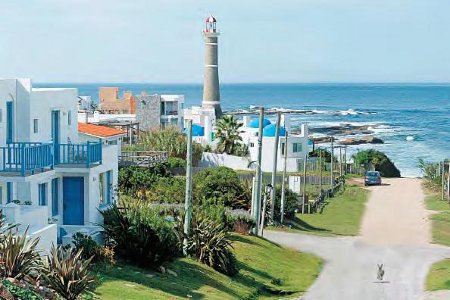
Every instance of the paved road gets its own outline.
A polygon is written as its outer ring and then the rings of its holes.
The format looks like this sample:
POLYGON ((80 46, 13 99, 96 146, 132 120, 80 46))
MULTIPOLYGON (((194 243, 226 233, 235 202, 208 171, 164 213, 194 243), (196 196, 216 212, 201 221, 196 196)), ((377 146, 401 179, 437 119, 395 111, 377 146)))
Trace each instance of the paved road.
POLYGON ((357 237, 347 237, 333 238, 289 233, 271 232, 266 232, 265 236, 274 242, 303 251, 315 253, 325 259, 326 263, 322 272, 317 280, 302 299, 309 300, 381 300, 450 299, 449 294, 441 295, 435 294, 427 296, 423 291, 424 281, 431 264, 437 261, 450 256, 450 248, 429 244, 430 234, 430 229, 426 211, 423 205, 423 195, 420 185, 420 181, 416 179, 396 179, 385 181, 387 185, 369 188, 372 191, 362 223, 361 235, 357 237), (385 275, 382 284, 377 279, 377 265, 382 263, 385 267, 385 275))

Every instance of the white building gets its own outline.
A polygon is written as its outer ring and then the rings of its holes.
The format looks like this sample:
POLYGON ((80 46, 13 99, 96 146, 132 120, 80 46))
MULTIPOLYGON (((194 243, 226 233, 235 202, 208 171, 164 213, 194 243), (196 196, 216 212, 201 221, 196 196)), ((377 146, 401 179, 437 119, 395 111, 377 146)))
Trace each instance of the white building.
POLYGON ((193 126, 193 139, 194 141, 204 145, 211 145, 214 139, 214 134, 213 132, 216 121, 215 109, 196 106, 192 107, 184 110, 184 127, 187 128, 187 120, 192 120, 193 126))
POLYGON ((81 136, 78 130, 77 113, 78 97, 76 89, 34 89, 30 79, 0 79, 0 207, 8 222, 21 224, 23 228, 30 226, 28 235, 41 237, 40 245, 44 249, 48 249, 52 243, 61 242, 70 238, 72 233, 81 230, 88 232, 96 230, 96 224, 101 223, 102 219, 99 210, 106 208, 114 199, 114 188, 117 184, 118 170, 118 149, 123 132, 108 133, 108 141, 96 138, 106 129, 102 126, 91 127, 88 138, 85 131, 81 136))
MULTIPOLYGON (((302 171, 300 167, 306 156, 309 152, 308 139, 308 128, 306 124, 301 124, 301 134, 292 134, 289 115, 283 115, 281 120, 280 135, 278 146, 277 167, 277 171, 282 171, 284 167, 285 155, 287 149, 286 167, 288 172, 295 172, 302 171), (287 147, 285 142, 286 131, 288 132, 287 143, 287 147)), ((276 125, 271 123, 269 119, 264 119, 263 124, 262 157, 261 167, 264 172, 271 172, 273 167, 275 144, 276 125)), ((257 161, 258 144, 259 118, 250 119, 248 116, 244 116, 243 123, 244 124, 242 136, 244 144, 248 145, 249 149, 250 161, 257 161)))

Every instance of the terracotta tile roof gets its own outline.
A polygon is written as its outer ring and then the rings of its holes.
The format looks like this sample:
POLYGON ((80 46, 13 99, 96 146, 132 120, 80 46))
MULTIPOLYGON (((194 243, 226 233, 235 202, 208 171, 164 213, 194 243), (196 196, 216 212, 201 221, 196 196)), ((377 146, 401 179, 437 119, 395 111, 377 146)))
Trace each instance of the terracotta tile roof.
POLYGON ((105 126, 91 124, 85 123, 78 123, 78 132, 98 137, 111 137, 113 136, 126 134, 126 131, 120 130, 113 128, 105 126))

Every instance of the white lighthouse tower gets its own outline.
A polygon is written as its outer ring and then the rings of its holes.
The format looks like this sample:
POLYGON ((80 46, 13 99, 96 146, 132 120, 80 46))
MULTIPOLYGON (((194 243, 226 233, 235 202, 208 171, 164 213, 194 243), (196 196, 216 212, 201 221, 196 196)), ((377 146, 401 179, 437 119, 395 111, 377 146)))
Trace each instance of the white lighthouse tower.
POLYGON ((220 91, 219 86, 218 63, 218 38, 220 34, 216 27, 216 18, 210 15, 206 20, 206 27, 203 33, 205 44, 205 63, 204 78, 203 95, 202 108, 213 108, 217 119, 222 115, 222 110, 220 104, 220 91))

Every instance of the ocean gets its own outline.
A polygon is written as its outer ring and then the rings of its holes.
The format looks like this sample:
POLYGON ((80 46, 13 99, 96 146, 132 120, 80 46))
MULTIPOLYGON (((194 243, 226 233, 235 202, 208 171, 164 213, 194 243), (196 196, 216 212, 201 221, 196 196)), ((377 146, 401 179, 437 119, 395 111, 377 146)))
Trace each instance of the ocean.
MULTIPOLYGON (((349 146, 349 152, 353 153, 361 149, 375 148, 386 153, 401 170, 402 176, 413 177, 422 175, 417 167, 419 157, 432 162, 450 158, 450 84, 281 84, 221 84, 221 100, 223 110, 238 110, 251 111, 253 107, 262 105, 267 108, 278 108, 300 110, 291 117, 293 128, 306 121, 312 129, 313 136, 321 136, 326 128, 348 124, 365 127, 377 137, 383 140, 385 144, 349 146)), ((77 87, 80 95, 90 96, 98 102, 98 87, 103 86, 118 86, 122 91, 129 90, 136 94, 145 91, 149 93, 170 94, 185 94, 186 107, 201 104, 202 92, 202 84, 135 84, 131 83, 97 84, 48 84, 35 84, 35 86, 50 87, 77 87)), ((342 139, 349 138, 345 133, 336 137, 342 139)))

